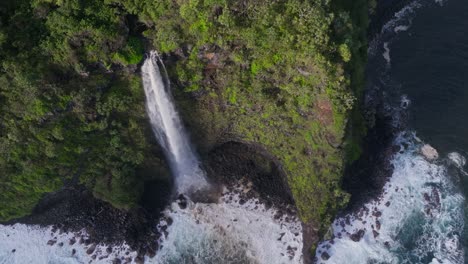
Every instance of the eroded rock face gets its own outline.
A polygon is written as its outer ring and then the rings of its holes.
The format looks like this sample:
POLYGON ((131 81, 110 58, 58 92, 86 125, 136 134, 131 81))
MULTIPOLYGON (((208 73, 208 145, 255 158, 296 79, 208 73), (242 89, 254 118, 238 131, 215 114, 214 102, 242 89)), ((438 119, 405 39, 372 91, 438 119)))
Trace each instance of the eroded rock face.
POLYGON ((430 144, 426 144, 421 147, 421 152, 425 157, 426 159, 430 160, 434 160, 438 158, 439 156, 439 155, 436 149, 429 145, 430 144))

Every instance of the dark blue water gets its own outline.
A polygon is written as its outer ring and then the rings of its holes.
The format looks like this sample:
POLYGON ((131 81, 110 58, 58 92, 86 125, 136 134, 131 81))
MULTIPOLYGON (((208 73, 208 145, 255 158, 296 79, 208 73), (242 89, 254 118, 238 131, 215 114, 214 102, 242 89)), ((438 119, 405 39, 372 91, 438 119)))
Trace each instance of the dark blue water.
POLYGON ((396 40, 390 44, 391 67, 390 74, 395 81, 401 84, 401 92, 408 95, 411 100, 410 117, 410 123, 418 132, 421 137, 442 152, 457 151, 464 154, 468 154, 468 0, 447 0, 442 7, 436 4, 425 7, 417 11, 407 32, 400 33, 396 40))
MULTIPOLYGON (((466 157, 468 156, 468 0, 446 0, 442 7, 436 4, 425 6, 417 11, 413 17, 410 29, 403 33, 399 33, 395 40, 389 45, 391 61, 391 67, 390 74, 395 82, 400 84, 400 92, 406 94, 411 101, 409 109, 409 123, 411 128, 417 131, 419 137, 436 148, 442 156, 450 152, 456 151, 466 157)), ((468 193, 468 176, 462 175, 451 179, 459 187, 466 197, 468 193)), ((466 227, 462 242, 465 249, 465 262, 468 263, 467 231, 466 227)), ((468 216, 465 212, 465 223, 468 222, 468 216)))

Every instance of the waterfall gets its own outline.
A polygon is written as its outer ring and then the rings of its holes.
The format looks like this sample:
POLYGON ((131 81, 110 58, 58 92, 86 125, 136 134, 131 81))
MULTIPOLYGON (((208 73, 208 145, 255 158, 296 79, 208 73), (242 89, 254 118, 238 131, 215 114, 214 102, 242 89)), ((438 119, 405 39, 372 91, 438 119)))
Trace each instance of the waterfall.
POLYGON ((164 67, 157 53, 152 50, 142 66, 142 74, 143 84, 146 96, 146 106, 153 131, 158 141, 162 147, 169 161, 171 169, 175 177, 176 193, 182 193, 189 194, 205 188, 209 185, 200 166, 200 162, 192 148, 182 123, 175 108, 172 97, 170 93, 170 82, 164 67), (158 63, 161 65, 164 76, 161 73, 158 63))

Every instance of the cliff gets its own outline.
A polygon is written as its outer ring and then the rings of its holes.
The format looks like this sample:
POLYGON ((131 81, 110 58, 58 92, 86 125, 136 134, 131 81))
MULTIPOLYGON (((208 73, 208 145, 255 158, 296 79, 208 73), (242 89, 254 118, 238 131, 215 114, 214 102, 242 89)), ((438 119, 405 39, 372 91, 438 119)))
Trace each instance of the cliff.
POLYGON ((0 74, 2 106, 0 140, 1 199, 0 220, 6 220, 28 214, 45 194, 78 182, 84 185, 98 197, 119 208, 126 209, 139 207, 146 186, 157 181, 169 181, 165 161, 151 133, 145 113, 143 95, 138 70, 145 49, 155 49, 162 53, 172 81, 178 108, 202 157, 206 160, 232 142, 252 146, 255 166, 277 171, 289 188, 301 218, 316 234, 329 226, 332 218, 348 201, 349 195, 341 190, 343 168, 358 157, 360 140, 365 131, 359 108, 363 85, 366 54, 367 1, 300 1, 229 1, 225 0, 153 1, 107 0, 103 1, 11 0, 1 4, 0 57, 3 62, 0 74))

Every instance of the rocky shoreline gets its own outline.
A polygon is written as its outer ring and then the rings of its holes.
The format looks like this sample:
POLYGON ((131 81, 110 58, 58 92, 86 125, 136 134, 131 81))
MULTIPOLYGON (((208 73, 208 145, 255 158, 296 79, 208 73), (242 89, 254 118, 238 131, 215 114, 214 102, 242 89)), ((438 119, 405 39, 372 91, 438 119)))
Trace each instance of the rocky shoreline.
MULTIPOLYGON (((393 171, 393 166, 391 162, 392 157, 399 151, 399 146, 395 145, 394 141, 397 135, 407 128, 407 124, 408 114, 406 110, 408 106, 408 102, 394 102, 392 91, 383 91, 380 87, 380 80, 385 74, 386 69, 381 67, 380 62, 369 61, 366 70, 367 74, 373 77, 368 76, 367 85, 365 92, 363 106, 363 115, 366 121, 368 129, 362 144, 362 154, 359 159, 345 169, 342 187, 346 191, 352 195, 349 204, 342 214, 346 214, 357 211, 359 207, 382 194, 383 188, 393 171)), ((369 43, 373 43, 380 38, 382 28, 396 13, 411 1, 406 0, 380 0, 370 18, 370 24, 368 30, 368 39, 369 43)))
MULTIPOLYGON (((145 208, 145 205, 128 211, 117 209, 109 204, 94 197, 91 192, 83 186, 77 185, 68 185, 59 191, 46 195, 35 208, 31 215, 3 223, 7 225, 21 224, 36 225, 43 227, 52 227, 53 233, 75 233, 76 237, 69 241, 70 245, 77 243, 83 244, 87 249, 86 253, 96 259, 95 249, 97 245, 105 245, 112 253, 112 248, 128 245, 127 253, 136 252, 135 263, 144 263, 145 256, 154 257, 159 249, 158 241, 163 235, 167 236, 166 228, 171 225, 171 220, 163 216, 162 211, 175 199, 182 206, 187 203, 184 197, 171 197, 171 192, 161 193, 153 193, 153 200, 157 200, 160 208, 145 208), (166 227, 157 226, 162 222, 166 223, 166 227)), ((275 218, 292 218, 297 216, 297 211, 281 170, 275 161, 268 156, 259 147, 238 142, 231 142, 223 145, 213 151, 205 157, 204 165, 210 179, 220 186, 224 186, 229 190, 234 190, 240 186, 244 186, 242 192, 236 191, 240 198, 239 205, 256 197, 267 208, 273 207, 278 210, 275 218)), ((57 240, 52 239, 46 243, 52 247, 57 244, 57 240)), ((114 263, 125 263, 125 259, 115 259, 114 263)))
MULTIPOLYGON (((160 236, 156 228, 156 224, 159 218, 158 214, 150 213, 143 208, 134 209, 127 211, 117 209, 105 202, 95 198, 85 187, 79 186, 73 187, 67 187, 57 192, 50 194, 43 198, 36 207, 31 215, 4 223, 8 225, 13 225, 17 223, 47 227, 52 226, 52 231, 62 233, 76 233, 76 239, 70 241, 70 245, 77 243, 83 244, 88 247, 87 254, 92 255, 94 251, 93 248, 98 244, 105 244, 110 249, 116 246, 120 246, 124 243, 129 246, 129 250, 138 252, 135 261, 142 262, 145 255, 154 255, 157 250, 157 243, 154 243, 160 236)), ((55 244, 53 239, 47 243, 51 246, 55 244)))

